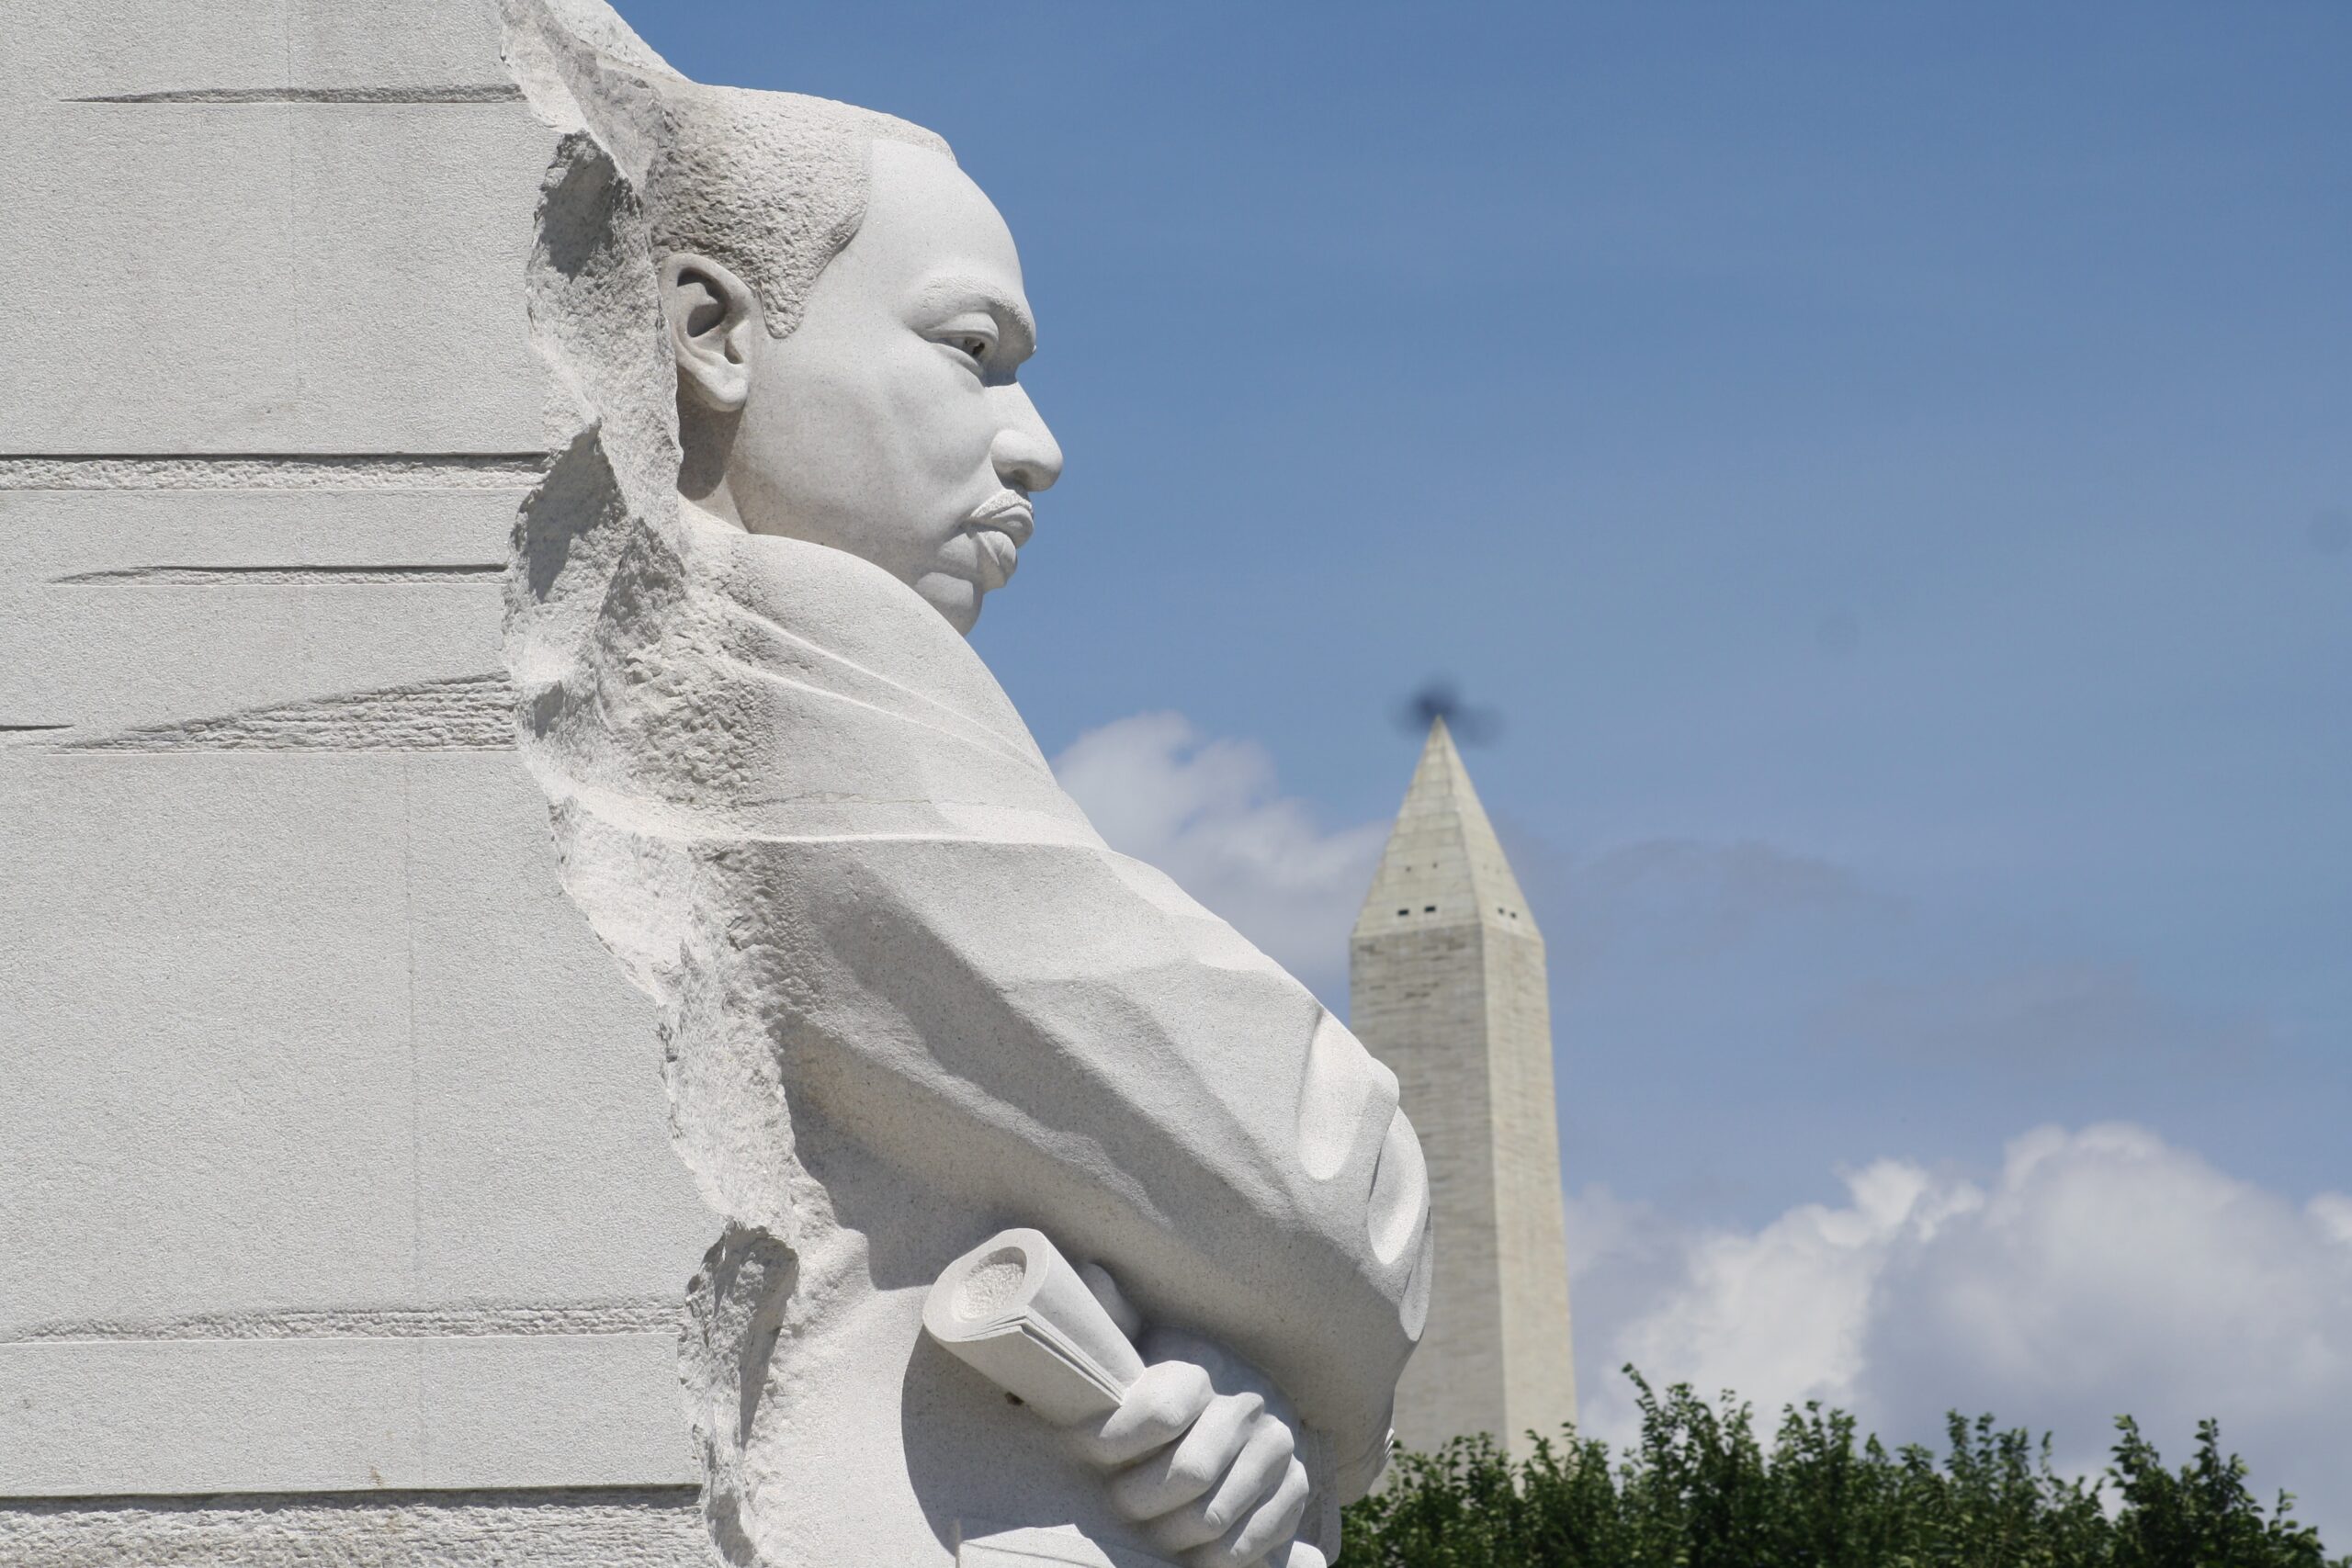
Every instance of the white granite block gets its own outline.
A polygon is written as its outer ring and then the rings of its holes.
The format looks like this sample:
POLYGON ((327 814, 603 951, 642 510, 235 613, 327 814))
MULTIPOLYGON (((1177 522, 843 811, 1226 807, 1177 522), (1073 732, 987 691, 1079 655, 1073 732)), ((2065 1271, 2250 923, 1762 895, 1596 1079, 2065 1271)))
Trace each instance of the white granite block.
POLYGON ((0 108, 0 209, 10 213, 11 243, 0 251, 0 295, 12 299, 11 374, 0 382, 0 455, 85 453, 526 452, 544 446, 545 378, 526 338, 516 279, 530 239, 516 215, 528 212, 548 156, 548 136, 520 103, 103 103, 18 100, 0 108))
POLYGON ((695 1465, 676 1414, 675 1333, 642 1331, 607 1334, 80 1342, 1 1345, 0 1497, 501 1488, 676 1483, 695 1480, 695 1465), (667 1407, 671 1422, 650 1422, 648 1412, 667 1407))
POLYGON ((462 85, 511 87, 498 63, 499 36, 496 9, 477 0, 401 0, 398 5, 355 5, 346 0, 121 0, 75 6, 59 0, 20 0, 0 14, 0 97, 62 98, 210 89, 432 87, 462 85))

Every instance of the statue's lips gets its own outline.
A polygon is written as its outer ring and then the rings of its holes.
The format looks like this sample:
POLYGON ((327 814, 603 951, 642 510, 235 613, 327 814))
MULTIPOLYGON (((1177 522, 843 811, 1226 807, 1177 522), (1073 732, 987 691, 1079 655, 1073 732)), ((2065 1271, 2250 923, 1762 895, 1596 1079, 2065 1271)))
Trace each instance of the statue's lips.
POLYGON ((978 549, 978 586, 985 593, 1004 586, 1016 570, 1018 548, 1034 532, 1034 511, 1028 499, 1016 491, 1003 490, 974 510, 964 524, 964 531, 972 537, 978 549))

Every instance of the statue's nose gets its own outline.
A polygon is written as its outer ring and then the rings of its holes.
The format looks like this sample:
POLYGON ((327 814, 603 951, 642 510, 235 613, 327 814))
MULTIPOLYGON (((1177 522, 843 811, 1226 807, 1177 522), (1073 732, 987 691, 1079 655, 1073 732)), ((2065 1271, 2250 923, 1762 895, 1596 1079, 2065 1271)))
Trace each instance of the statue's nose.
POLYGON ((1061 475, 1063 453, 1023 389, 1016 384, 1001 389, 1007 399, 1009 418, 990 446, 991 461, 1000 481, 1010 488, 1031 493, 1049 489, 1061 475))

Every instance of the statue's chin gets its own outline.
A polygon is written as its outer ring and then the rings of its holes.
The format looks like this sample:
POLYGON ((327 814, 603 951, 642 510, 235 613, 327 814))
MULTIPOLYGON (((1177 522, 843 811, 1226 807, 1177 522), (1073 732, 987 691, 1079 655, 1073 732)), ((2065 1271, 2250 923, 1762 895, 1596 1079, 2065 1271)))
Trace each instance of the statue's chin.
POLYGON ((978 618, 983 596, 980 589, 967 579, 943 572, 932 572, 918 579, 914 585, 917 593, 940 613, 959 634, 968 635, 978 618))

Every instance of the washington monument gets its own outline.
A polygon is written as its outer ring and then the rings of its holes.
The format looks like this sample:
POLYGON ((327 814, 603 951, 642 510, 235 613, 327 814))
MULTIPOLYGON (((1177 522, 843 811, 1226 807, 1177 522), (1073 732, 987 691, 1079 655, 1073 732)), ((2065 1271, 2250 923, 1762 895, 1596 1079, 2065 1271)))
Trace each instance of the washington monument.
POLYGON ((1544 944, 1442 717, 1437 716, 1352 936, 1350 1022, 1363 1043, 1398 1075, 1402 1105, 1420 1133, 1427 1156, 1439 1267, 1423 1342, 1399 1384, 1395 1422, 1400 1445, 1426 1451, 1456 1436, 1487 1431, 1523 1456, 1532 1432, 1554 1437, 1576 1414, 1544 944))

